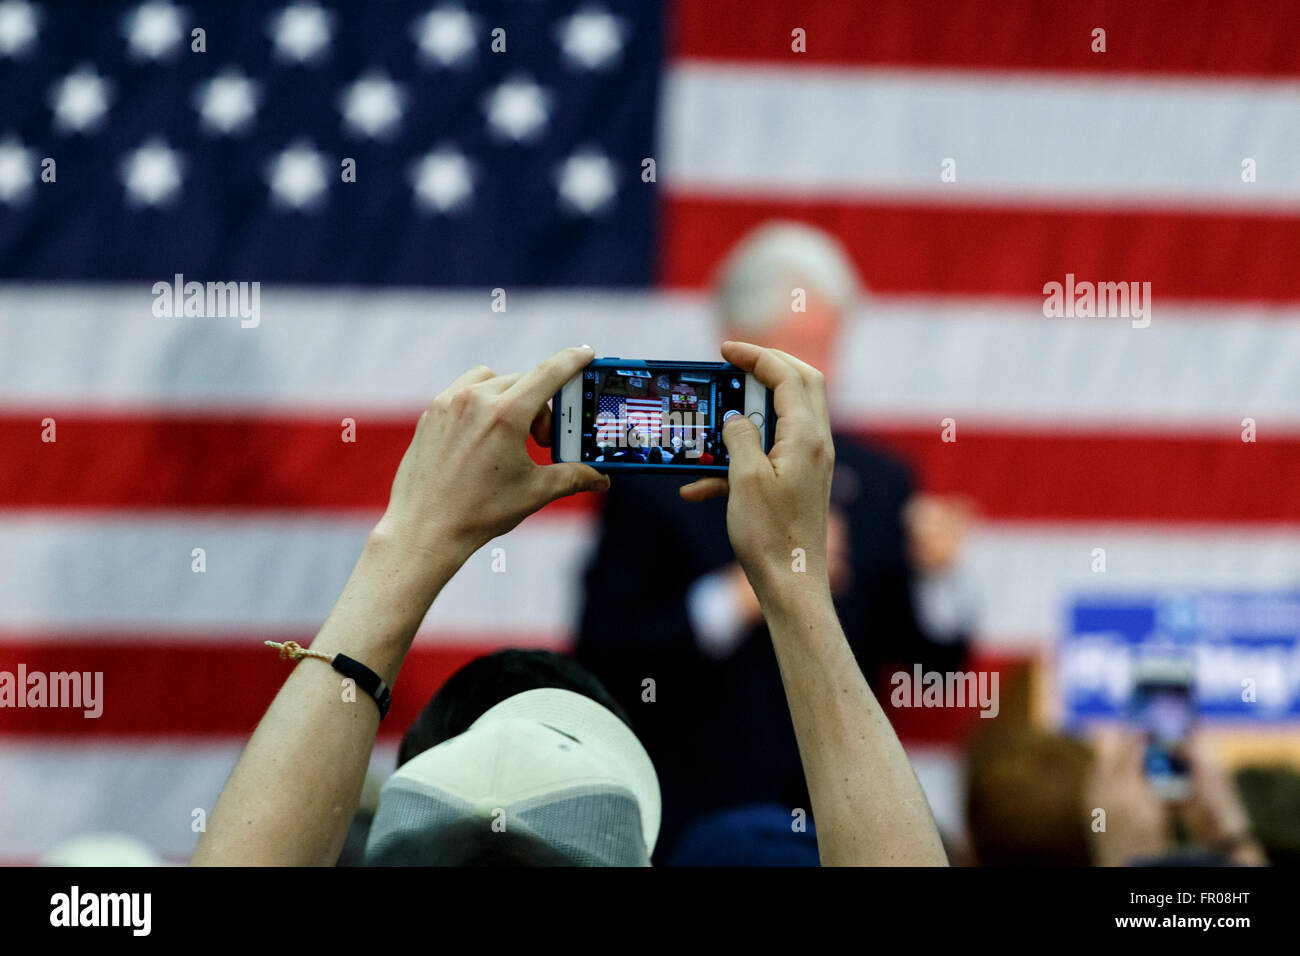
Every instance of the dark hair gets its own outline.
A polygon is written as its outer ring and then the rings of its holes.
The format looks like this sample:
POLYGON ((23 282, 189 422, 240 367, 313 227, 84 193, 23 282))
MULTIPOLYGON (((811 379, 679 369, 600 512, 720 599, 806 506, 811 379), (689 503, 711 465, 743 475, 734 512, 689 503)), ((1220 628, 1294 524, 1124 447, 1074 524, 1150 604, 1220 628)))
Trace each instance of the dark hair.
POLYGON ((1300 867, 1300 774, 1292 767, 1280 764, 1272 766, 1260 766, 1241 768, 1234 776, 1243 803, 1247 811, 1254 834, 1262 845, 1272 866, 1300 867))
POLYGON ((399 750, 398 761, 399 766, 437 745, 466 731, 479 716, 498 703, 519 693, 538 688, 558 688, 583 694, 610 710, 631 728, 631 720, 597 678, 571 658, 546 650, 507 649, 477 658, 456 671, 434 695, 406 731, 399 750))
POLYGON ((574 861, 560 849, 535 834, 514 830, 496 832, 479 819, 465 819, 445 827, 439 833, 436 847, 431 848, 423 834, 413 829, 399 832, 367 862, 374 866, 422 867, 431 866, 475 867, 531 867, 572 866, 574 861))

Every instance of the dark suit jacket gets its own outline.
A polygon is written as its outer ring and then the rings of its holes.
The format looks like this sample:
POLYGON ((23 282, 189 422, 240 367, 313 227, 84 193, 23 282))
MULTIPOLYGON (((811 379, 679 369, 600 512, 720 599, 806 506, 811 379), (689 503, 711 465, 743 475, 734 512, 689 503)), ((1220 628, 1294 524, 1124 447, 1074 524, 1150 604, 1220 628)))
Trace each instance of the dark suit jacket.
MULTIPOLYGON (((735 560, 725 529, 725 499, 690 505, 677 495, 683 480, 636 475, 615 477, 607 497, 599 547, 586 575, 586 596, 576 653, 579 660, 599 677, 629 714, 658 771, 663 797, 663 824, 655 859, 666 859, 681 828, 699 813, 747 803, 774 801, 811 811, 779 671, 765 626, 754 629, 728 659, 714 660, 698 652, 685 597, 693 581, 735 560), (643 701, 643 681, 653 678, 655 702, 643 701)), ((883 698, 890 688, 876 679, 882 669, 920 661, 929 669, 956 670, 962 657, 962 644, 933 644, 921 632, 914 613, 900 514, 913 486, 906 468, 894 459, 853 440, 837 436, 832 505, 844 511, 849 531, 853 586, 837 602, 837 611, 862 670, 883 698)))

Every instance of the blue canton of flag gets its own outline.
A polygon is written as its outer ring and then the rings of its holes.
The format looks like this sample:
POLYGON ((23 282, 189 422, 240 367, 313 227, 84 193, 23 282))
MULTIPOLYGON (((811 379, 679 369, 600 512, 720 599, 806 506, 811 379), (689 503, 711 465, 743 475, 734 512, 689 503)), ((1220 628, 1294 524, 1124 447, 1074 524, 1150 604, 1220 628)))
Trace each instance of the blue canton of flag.
POLYGON ((395 0, 375 5, 151 0, 137 4, 0 2, 0 261, 5 279, 112 279, 169 277, 174 273, 274 281, 438 285, 647 285, 653 280, 655 184, 642 181, 643 160, 652 157, 660 65, 659 5, 633 0, 540 3, 395 0), (41 182, 45 159, 54 159, 54 183, 41 182), (351 159, 356 181, 344 181, 351 159))

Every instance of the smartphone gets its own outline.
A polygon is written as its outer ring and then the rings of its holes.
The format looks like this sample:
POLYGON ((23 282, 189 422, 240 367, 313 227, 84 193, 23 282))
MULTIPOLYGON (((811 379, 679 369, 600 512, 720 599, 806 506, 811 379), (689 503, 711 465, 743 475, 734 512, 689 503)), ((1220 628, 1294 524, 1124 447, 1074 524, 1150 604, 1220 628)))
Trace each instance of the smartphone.
POLYGON ((1193 671, 1190 662, 1157 659, 1135 662, 1133 688, 1130 705, 1132 722, 1143 731, 1146 741, 1143 761, 1146 775, 1156 792, 1166 799, 1174 800, 1186 798, 1190 789, 1190 773, 1184 749, 1195 720, 1196 707, 1193 671))
POLYGON ((721 436, 722 424, 733 415, 745 415, 758 427, 764 451, 771 447, 775 423, 770 390, 752 376, 728 363, 636 360, 613 357, 595 359, 557 392, 552 405, 552 461, 582 461, 603 472, 657 472, 667 474, 725 474, 730 460, 721 436))

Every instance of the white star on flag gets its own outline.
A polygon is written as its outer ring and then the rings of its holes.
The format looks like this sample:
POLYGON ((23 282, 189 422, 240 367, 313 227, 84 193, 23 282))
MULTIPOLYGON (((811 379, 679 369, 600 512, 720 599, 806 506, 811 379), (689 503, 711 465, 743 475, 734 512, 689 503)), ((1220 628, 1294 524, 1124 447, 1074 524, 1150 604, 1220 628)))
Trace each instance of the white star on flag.
POLYGON ((16 59, 27 54, 35 46, 41 14, 40 10, 25 0, 4 0, 0 5, 0 58, 8 57, 16 59))
POLYGON ((489 128, 499 136, 519 142, 532 139, 540 134, 548 121, 550 97, 548 93, 530 79, 523 77, 514 77, 504 81, 486 95, 485 108, 489 128))
POLYGON ((194 104, 200 115, 200 127, 206 132, 221 135, 237 134, 246 131, 254 118, 260 96, 258 85, 243 74, 238 66, 230 66, 204 83, 195 91, 194 104))
POLYGON ((129 154, 122 163, 121 177, 125 187, 127 200, 130 205, 152 207, 169 205, 177 198, 182 180, 183 160, 179 153, 173 150, 160 138, 153 138, 129 154))
POLYGON ((466 157, 454 147, 445 146, 427 154, 412 166, 408 173, 408 179, 413 187, 417 203, 427 210, 440 213, 452 212, 462 207, 468 202, 473 190, 473 171, 466 157))
POLYGON ((443 5, 432 10, 416 20, 412 26, 412 35, 416 42, 423 60, 446 68, 467 60, 474 47, 477 18, 472 16, 461 7, 453 5, 443 5))
POLYGON ((406 99, 406 92, 381 72, 372 72, 358 79, 344 90, 339 97, 338 105, 343 117, 345 130, 351 135, 364 138, 383 139, 391 137, 399 127, 406 99))
POLYGON ((304 63, 323 57, 327 52, 331 39, 333 15, 315 3, 301 2, 287 6, 271 17, 267 28, 273 41, 276 58, 293 63, 304 63))
POLYGON ((180 10, 165 0, 149 0, 124 17, 122 31, 128 42, 128 54, 133 60, 164 60, 175 56, 184 33, 180 10))
POLYGON ((296 141, 267 163, 266 175, 273 201, 279 206, 300 210, 313 208, 323 201, 327 187, 326 170, 326 157, 306 141, 296 141))
POLYGON ((95 72, 92 66, 85 64, 52 86, 49 95, 49 102, 54 114, 52 126, 58 133, 89 133, 97 129, 102 123, 107 113, 112 94, 110 84, 95 72))
POLYGON ((575 212, 589 216, 598 214, 609 208, 616 193, 614 168, 607 156, 597 150, 587 149, 573 154, 560 165, 556 173, 557 188, 562 205, 575 212))
POLYGON ((625 28, 622 21, 601 8, 588 6, 577 11, 557 25, 556 35, 566 59, 573 66, 590 70, 601 69, 614 64, 620 56, 624 42, 625 28))
POLYGON ((33 167, 36 161, 36 155, 33 151, 26 149, 18 139, 11 134, 0 142, 0 203, 8 205, 17 205, 26 201, 35 177, 33 167))

